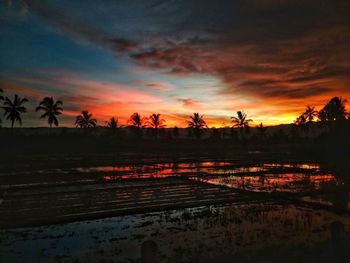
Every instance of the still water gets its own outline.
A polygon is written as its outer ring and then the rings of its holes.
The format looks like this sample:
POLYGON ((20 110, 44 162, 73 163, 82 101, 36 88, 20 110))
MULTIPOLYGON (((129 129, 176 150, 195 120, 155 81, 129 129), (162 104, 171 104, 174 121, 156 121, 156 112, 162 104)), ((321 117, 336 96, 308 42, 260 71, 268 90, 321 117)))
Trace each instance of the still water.
POLYGON ((119 165, 84 167, 72 167, 64 169, 33 170, 11 174, 1 174, 3 191, 16 195, 21 199, 21 195, 43 194, 48 191, 46 186, 50 185, 52 191, 64 191, 77 193, 84 188, 91 190, 99 188, 106 189, 121 181, 133 182, 147 178, 159 178, 179 177, 192 181, 222 186, 246 192, 276 194, 280 193, 289 198, 289 203, 279 202, 278 198, 263 201, 251 200, 233 204, 215 205, 114 217, 38 227, 7 229, 0 230, 0 262, 140 262, 142 242, 152 240, 158 245, 161 262, 232 262, 232 257, 237 262, 266 262, 295 261, 308 262, 312 261, 327 262, 334 260, 334 246, 331 235, 332 224, 336 223, 341 226, 342 246, 349 249, 350 224, 348 187, 342 178, 314 163, 278 163, 240 164, 233 161, 215 162, 154 163, 138 165, 119 165), (291 255, 286 259, 285 255, 291 255))

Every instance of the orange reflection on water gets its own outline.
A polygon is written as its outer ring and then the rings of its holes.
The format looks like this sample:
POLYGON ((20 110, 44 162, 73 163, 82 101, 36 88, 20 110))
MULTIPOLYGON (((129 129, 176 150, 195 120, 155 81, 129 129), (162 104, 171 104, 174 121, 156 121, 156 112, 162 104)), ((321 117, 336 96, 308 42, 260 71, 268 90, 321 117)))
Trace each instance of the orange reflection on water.
POLYGON ((311 175, 309 178, 310 182, 314 185, 315 189, 318 190, 320 189, 327 184, 331 184, 338 185, 339 182, 338 181, 333 175, 329 174, 325 175, 311 175))
POLYGON ((265 174, 257 176, 238 176, 220 177, 208 179, 194 178, 191 179, 204 181, 208 183, 227 186, 232 188, 236 188, 253 191, 263 191, 270 192, 274 191, 291 192, 298 192, 308 190, 318 190, 322 188, 325 183, 330 183, 334 186, 336 186, 337 182, 336 178, 332 175, 308 175, 301 173, 283 173, 281 174, 265 174))
POLYGON ((262 166, 266 167, 273 168, 297 168, 310 170, 313 169, 320 169, 320 165, 316 164, 309 164, 303 163, 305 164, 265 164, 262 166))
POLYGON ((98 173, 103 172, 103 179, 107 181, 135 178, 164 178, 174 176, 180 176, 213 184, 224 185, 229 187, 242 189, 252 191, 261 191, 270 192, 274 191, 295 192, 318 190, 326 188, 331 188, 338 185, 338 182, 332 174, 323 174, 319 165, 302 163, 300 164, 278 164, 270 163, 260 164, 253 166, 234 166, 232 162, 219 162, 206 161, 202 162, 166 163, 147 164, 139 165, 110 166, 83 168, 79 168, 79 172, 91 173, 95 172, 98 173))

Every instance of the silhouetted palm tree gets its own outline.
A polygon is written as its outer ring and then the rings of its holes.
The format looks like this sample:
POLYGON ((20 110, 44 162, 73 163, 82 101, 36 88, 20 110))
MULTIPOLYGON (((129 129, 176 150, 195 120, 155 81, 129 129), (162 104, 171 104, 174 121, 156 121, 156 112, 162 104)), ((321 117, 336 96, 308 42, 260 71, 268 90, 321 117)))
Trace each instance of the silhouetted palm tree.
POLYGON ((315 109, 315 107, 309 106, 308 105, 304 113, 303 114, 307 122, 311 122, 315 119, 314 118, 318 116, 318 112, 315 109))
POLYGON ((25 98, 21 98, 16 94, 14 95, 14 99, 12 102, 7 96, 5 99, 3 108, 5 112, 4 115, 7 116, 6 120, 11 120, 11 128, 13 128, 16 121, 18 121, 21 126, 22 124, 21 113, 25 113, 27 111, 23 104, 29 101, 25 98))
POLYGON ((142 117, 139 113, 135 112, 137 113, 133 113, 130 117, 128 121, 127 121, 130 126, 132 126, 138 129, 143 128, 146 121, 146 119, 142 117))
POLYGON ((298 126, 305 125, 307 121, 305 116, 304 114, 300 114, 302 115, 298 116, 294 122, 294 124, 298 126))
POLYGON ((62 114, 63 109, 61 106, 63 105, 62 101, 59 100, 55 102, 53 98, 54 97, 45 97, 40 103, 38 107, 37 106, 36 111, 44 111, 40 118, 48 118, 48 122, 51 128, 53 123, 57 127, 59 123, 57 117, 58 115, 62 114))
POLYGON ((233 123, 233 127, 236 128, 240 128, 240 132, 242 137, 243 137, 243 133, 245 129, 248 133, 250 127, 248 123, 254 121, 251 119, 247 119, 247 115, 243 112, 241 111, 237 111, 237 117, 233 116, 232 118, 231 116, 231 122, 233 123))
POLYGON ((346 100, 344 100, 340 97, 334 97, 325 105, 321 111, 319 111, 318 117, 320 121, 325 122, 336 121, 345 120, 346 118, 347 113, 345 107, 346 100))
POLYGON ((161 114, 156 114, 154 113, 147 119, 146 124, 147 127, 153 128, 152 130, 153 136, 157 137, 158 135, 158 129, 162 129, 167 126, 163 123, 167 122, 165 120, 161 118, 161 114))
POLYGON ((162 128, 166 127, 167 126, 163 123, 167 122, 159 116, 161 116, 161 114, 155 114, 155 113, 151 115, 146 122, 147 126, 148 126, 155 129, 162 128))
POLYGON ((109 119, 110 120, 106 122, 107 124, 107 128, 114 129, 115 129, 119 128, 118 121, 118 119, 114 117, 113 117, 109 119))
POLYGON ((106 122, 106 126, 108 129, 108 133, 112 135, 115 135, 120 133, 119 127, 120 128, 123 126, 119 125, 119 123, 118 118, 112 117, 106 122))
POLYGON ((233 127, 244 128, 249 127, 249 122, 253 121, 251 120, 253 119, 247 119, 247 115, 243 112, 241 111, 237 111, 237 117, 231 117, 231 120, 233 124, 233 127))
POLYGON ((295 121, 294 120, 294 124, 304 132, 307 133, 308 133, 310 128, 309 124, 313 121, 308 121, 307 116, 305 113, 307 112, 305 111, 304 113, 297 117, 295 121))
POLYGON ((76 117, 76 121, 75 123, 77 127, 84 128, 92 128, 96 127, 97 123, 97 120, 93 118, 92 119, 92 114, 90 113, 86 110, 85 110, 81 112, 81 115, 79 115, 76 117))
POLYGON ((313 121, 316 116, 318 116, 318 113, 313 106, 307 106, 305 111, 299 116, 298 116, 294 122, 294 124, 301 128, 305 132, 307 133, 309 131, 310 125, 313 121))
POLYGON ((191 127, 193 131, 195 136, 199 139, 204 131, 205 131, 208 127, 205 121, 204 122, 204 117, 198 113, 193 113, 192 117, 191 115, 190 118, 192 120, 188 121, 187 120, 188 126, 190 129, 191 127))

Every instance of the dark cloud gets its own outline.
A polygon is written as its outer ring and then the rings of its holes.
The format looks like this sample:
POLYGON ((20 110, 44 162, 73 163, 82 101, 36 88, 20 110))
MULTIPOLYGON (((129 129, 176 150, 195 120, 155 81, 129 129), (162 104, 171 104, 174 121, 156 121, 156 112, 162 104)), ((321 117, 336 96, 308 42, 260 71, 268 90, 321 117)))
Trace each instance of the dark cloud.
POLYGON ((192 107, 197 105, 198 103, 198 101, 188 98, 179 98, 176 100, 182 103, 184 107, 192 107))
POLYGON ((303 1, 281 0, 259 0, 215 1, 204 0, 199 2, 192 0, 164 1, 105 1, 100 3, 95 1, 84 1, 79 10, 74 10, 63 4, 52 4, 47 1, 25 1, 30 9, 54 26, 74 37, 80 38, 128 56, 140 66, 173 74, 188 74, 197 73, 213 75, 221 79, 225 83, 220 92, 224 94, 241 94, 265 97, 281 97, 298 99, 315 96, 329 92, 336 86, 345 87, 350 81, 350 2, 345 0, 307 0, 303 1))
POLYGON ((325 93, 331 90, 329 89, 331 88, 321 87, 312 87, 308 88, 297 88, 284 90, 282 89, 269 91, 265 93, 265 96, 272 97, 288 97, 293 99, 306 98, 325 93))
POLYGON ((135 42, 121 38, 114 38, 110 39, 107 39, 106 43, 110 43, 111 46, 113 50, 121 52, 131 51, 137 47, 137 45, 135 42))

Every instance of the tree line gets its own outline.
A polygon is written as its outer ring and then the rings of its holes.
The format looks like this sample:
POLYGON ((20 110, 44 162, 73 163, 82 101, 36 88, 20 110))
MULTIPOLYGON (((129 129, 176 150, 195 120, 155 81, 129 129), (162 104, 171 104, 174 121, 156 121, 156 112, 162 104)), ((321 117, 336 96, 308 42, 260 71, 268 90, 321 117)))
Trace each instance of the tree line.
MULTIPOLYGON (((346 101, 340 97, 334 97, 323 107, 318 111, 312 106, 307 106, 304 112, 298 116, 294 123, 298 126, 307 129, 311 123, 316 121, 324 123, 345 121, 350 119, 350 114, 347 113, 345 106, 346 101)), ((0 87, 0 99, 6 120, 10 120, 12 129, 17 121, 22 126, 22 114, 27 112, 25 105, 29 100, 15 94, 12 100, 11 98, 2 96, 3 91, 0 87)), ((59 126, 58 116, 63 114, 63 102, 60 100, 56 100, 52 97, 45 97, 34 110, 41 112, 40 118, 47 119, 50 128, 53 126, 59 126)), ((128 126, 137 131, 143 128, 152 128, 157 137, 158 130, 166 127, 166 120, 162 118, 160 113, 154 113, 148 117, 142 117, 137 111, 130 116, 127 122, 128 126)), ((200 138, 203 133, 208 129, 204 116, 197 113, 193 113, 186 122, 195 137, 200 138)), ((237 111, 235 116, 231 117, 232 128, 239 128, 241 135, 245 132, 249 132, 250 124, 253 120, 248 118, 247 114, 242 111, 237 111)), ((79 128, 93 128, 97 126, 97 119, 92 116, 94 115, 85 109, 75 118, 75 126, 79 128)), ((106 127, 112 129, 117 129, 125 126, 119 125, 118 118, 112 116, 106 123, 106 127)), ((262 134, 267 130, 261 122, 257 127, 258 132, 262 134)))
POLYGON ((333 97, 321 110, 317 111, 314 106, 307 106, 305 111, 299 115, 295 121, 295 125, 306 125, 306 126, 316 120, 320 122, 345 121, 343 120, 349 119, 350 115, 346 111, 345 105, 346 101, 340 97, 333 97))

